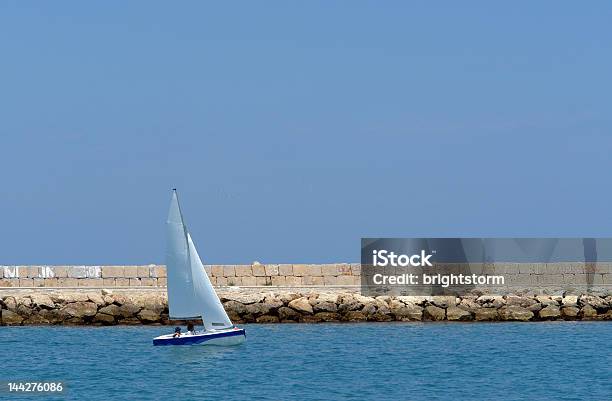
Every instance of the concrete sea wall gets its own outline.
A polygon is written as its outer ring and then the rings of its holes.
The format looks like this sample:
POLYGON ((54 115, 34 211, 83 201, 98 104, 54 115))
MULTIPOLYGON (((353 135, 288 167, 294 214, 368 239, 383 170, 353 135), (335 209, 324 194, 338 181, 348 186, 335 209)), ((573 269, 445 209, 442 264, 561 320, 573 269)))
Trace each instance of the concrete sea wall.
MULTIPOLYGON (((98 287, 102 288, 123 287, 166 287, 166 269, 164 265, 142 265, 140 266, 0 266, 0 287, 98 287)), ((214 286, 344 286, 355 286, 360 284, 360 264, 343 263, 314 265, 310 264, 255 264, 249 265, 208 265, 204 267, 214 286)))
MULTIPOLYGON (((143 265, 141 266, 0 266, 0 287, 22 288, 39 287, 47 288, 66 287, 121 288, 134 287, 165 287, 167 283, 165 265, 143 265)), ((359 286, 361 281, 361 265, 352 263, 318 264, 261 264, 256 263, 249 265, 210 265, 204 267, 215 287, 329 287, 340 286, 350 288, 359 286)), ((581 263, 498 263, 482 266, 482 272, 491 275, 497 274, 505 276, 505 287, 496 289, 499 293, 514 292, 520 289, 542 289, 562 291, 567 289, 604 292, 612 288, 612 263, 585 264, 581 263)), ((472 264, 471 270, 479 269, 472 264)))
MULTIPOLYGON (((534 294, 506 295, 471 294, 460 297, 450 296, 389 296, 367 297, 352 292, 248 291, 218 291, 220 298, 231 319, 236 323, 283 323, 429 321, 532 321, 555 320, 612 320, 612 295, 602 296, 584 294, 580 295, 538 295, 534 294)), ((173 325, 186 323, 169 320, 166 294, 162 291, 78 290, 21 290, 6 291, 0 297, 0 325, 138 325, 142 324, 173 325)))

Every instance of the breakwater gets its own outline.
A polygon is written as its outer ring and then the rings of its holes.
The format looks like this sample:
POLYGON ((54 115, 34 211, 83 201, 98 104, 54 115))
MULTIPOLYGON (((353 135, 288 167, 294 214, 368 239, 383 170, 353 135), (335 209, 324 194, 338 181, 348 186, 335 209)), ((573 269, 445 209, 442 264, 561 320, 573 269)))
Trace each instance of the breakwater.
MULTIPOLYGON (((266 264, 254 263, 249 265, 207 265, 205 269, 232 320, 238 323, 377 321, 476 321, 607 320, 612 320, 612 264, 600 263, 593 265, 578 263, 521 264, 499 263, 481 266, 487 274, 502 274, 506 279, 503 288, 475 288, 460 296, 383 296, 370 297, 360 294, 361 264, 342 263, 318 265, 306 264, 266 264)), ((166 291, 166 270, 164 265, 143 265, 139 266, 0 266, 0 325, 81 325, 180 324, 169 320, 166 291)))
MULTIPOLYGON (((474 293, 460 297, 450 296, 389 296, 367 297, 354 292, 328 291, 234 291, 218 291, 220 298, 231 319, 237 323, 291 323, 421 321, 532 321, 555 320, 612 320, 612 295, 572 294, 555 295, 521 294, 494 295, 474 293)), ((35 290, 13 290, 0 294, 0 325, 137 325, 144 324, 173 325, 186 323, 169 320, 166 294, 162 291, 62 290, 47 291, 35 290)))

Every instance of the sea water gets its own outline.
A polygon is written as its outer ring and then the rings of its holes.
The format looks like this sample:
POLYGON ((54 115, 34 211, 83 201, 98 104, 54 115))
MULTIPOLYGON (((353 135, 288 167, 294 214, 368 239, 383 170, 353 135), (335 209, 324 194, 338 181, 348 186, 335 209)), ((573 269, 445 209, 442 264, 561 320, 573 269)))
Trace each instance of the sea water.
POLYGON ((374 400, 612 400, 612 322, 552 322, 548 323, 402 323, 246 325, 247 343, 233 347, 198 346, 152 347, 152 337, 172 331, 171 327, 0 327, 0 381, 4 387, 10 381, 62 381, 65 387, 64 393, 58 396, 8 393, 6 387, 0 391, 0 399, 145 400, 374 400))

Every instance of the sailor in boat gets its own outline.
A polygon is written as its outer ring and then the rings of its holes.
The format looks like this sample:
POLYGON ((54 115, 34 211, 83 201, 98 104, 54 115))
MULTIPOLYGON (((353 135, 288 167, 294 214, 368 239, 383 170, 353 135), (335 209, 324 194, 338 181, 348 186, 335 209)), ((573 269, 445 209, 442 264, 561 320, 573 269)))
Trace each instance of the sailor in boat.
POLYGON ((180 327, 176 327, 173 335, 173 338, 176 338, 181 336, 181 329, 180 327))
POLYGON ((196 333, 193 323, 189 322, 187 326, 187 334, 190 335, 195 335, 196 333))

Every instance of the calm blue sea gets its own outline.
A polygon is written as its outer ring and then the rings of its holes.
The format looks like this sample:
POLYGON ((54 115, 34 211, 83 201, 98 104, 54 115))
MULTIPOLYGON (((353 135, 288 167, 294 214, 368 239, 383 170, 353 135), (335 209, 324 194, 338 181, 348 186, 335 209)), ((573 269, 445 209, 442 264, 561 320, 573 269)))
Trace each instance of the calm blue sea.
MULTIPOLYGON (((169 327, 106 327, 92 328, 32 327, 0 327, 0 383, 12 380, 41 381, 61 380, 67 384, 66 394, 55 399, 92 400, 301 400, 557 400, 612 400, 612 322, 555 322, 551 323, 444 324, 440 323, 320 324, 247 325, 247 343, 237 347, 152 347, 152 337, 170 331, 169 327)), ((53 399, 45 395, 16 396, 1 390, 0 399, 53 399)))

